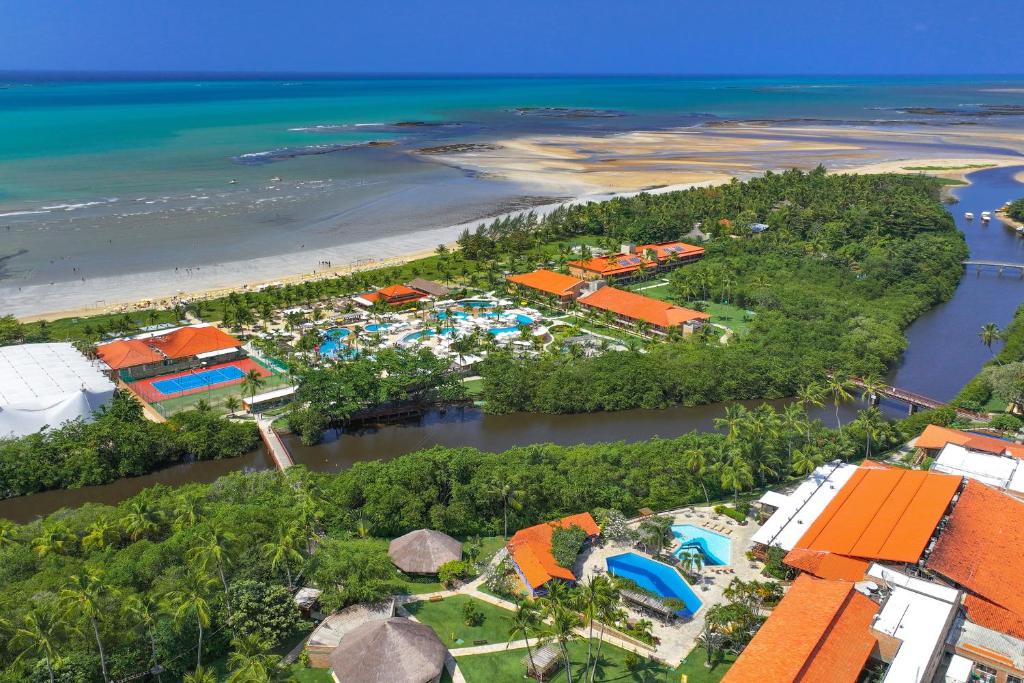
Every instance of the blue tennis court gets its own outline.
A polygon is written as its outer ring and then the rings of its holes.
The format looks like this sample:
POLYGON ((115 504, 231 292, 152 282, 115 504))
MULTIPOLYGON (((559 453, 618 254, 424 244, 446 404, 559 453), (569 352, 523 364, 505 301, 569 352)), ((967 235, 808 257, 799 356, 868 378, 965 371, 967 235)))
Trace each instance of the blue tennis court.
POLYGON ((200 371, 176 377, 152 382, 150 386, 163 395, 176 394, 234 381, 244 378, 246 373, 240 368, 233 365, 200 371))

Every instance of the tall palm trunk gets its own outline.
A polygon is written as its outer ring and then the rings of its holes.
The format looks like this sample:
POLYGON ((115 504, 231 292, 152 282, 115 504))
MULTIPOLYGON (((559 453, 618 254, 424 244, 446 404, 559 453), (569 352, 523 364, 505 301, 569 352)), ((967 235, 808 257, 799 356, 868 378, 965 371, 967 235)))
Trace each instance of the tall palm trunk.
MULTIPOLYGON (((225 603, 229 625, 232 621, 232 610, 229 589, 223 567, 223 565, 218 561, 217 565, 219 574, 225 594, 225 603)), ((234 627, 232 623, 232 632, 234 632, 234 627)))
POLYGON ((49 676, 50 683, 55 683, 55 677, 49 652, 47 650, 45 653, 45 658, 49 676))
POLYGON ((560 642, 560 648, 562 652, 565 664, 565 668, 567 679, 567 683, 573 683, 571 668, 571 663, 568 652, 567 648, 564 642, 560 642))
MULTIPOLYGON (((147 629, 150 641, 154 667, 159 666, 156 642, 154 634, 152 628, 147 629)), ((157 672, 157 678, 158 682, 162 681, 161 674, 157 672)))
POLYGON ((90 618, 98 648, 101 662, 101 669, 103 678, 105 682, 109 681, 105 656, 98 628, 98 624, 95 618, 90 618))
POLYGON ((202 621, 197 614, 198 634, 197 661, 197 670, 201 668, 202 645, 203 637, 203 628, 202 621))
POLYGON ((593 683, 596 674, 596 670, 600 660, 600 657, 603 644, 603 640, 605 629, 605 624, 602 619, 601 628, 599 632, 599 641, 592 668, 589 675, 589 683, 593 683))

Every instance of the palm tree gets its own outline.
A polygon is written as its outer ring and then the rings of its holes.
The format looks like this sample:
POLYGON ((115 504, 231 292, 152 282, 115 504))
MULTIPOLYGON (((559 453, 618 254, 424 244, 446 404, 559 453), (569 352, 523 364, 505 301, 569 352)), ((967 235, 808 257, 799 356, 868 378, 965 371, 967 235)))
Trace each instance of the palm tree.
MULTIPOLYGON (((148 595, 145 599, 132 593, 126 601, 124 605, 125 612, 135 617, 144 629, 150 641, 152 662, 154 668, 159 664, 155 634, 155 630, 158 616, 161 610, 160 605, 148 595)), ((159 672, 156 679, 160 680, 159 672)))
POLYGON ((293 586, 290 564, 302 563, 303 557, 299 550, 301 543, 296 525, 286 527, 281 527, 275 539, 262 545, 264 554, 270 561, 272 570, 276 570, 280 567, 284 568, 289 589, 293 586))
POLYGON ((56 655, 56 646, 62 621, 55 616, 54 612, 37 606, 33 606, 21 616, 20 622, 13 629, 8 644, 12 651, 18 653, 15 661, 32 656, 44 659, 47 667, 50 683, 54 683, 55 677, 53 666, 56 655))
POLYGON ((798 388, 796 394, 797 400, 803 407, 805 412, 811 406, 823 407, 823 396, 824 390, 820 385, 813 383, 809 383, 798 388))
POLYGON ((781 413, 780 425, 786 434, 787 452, 788 456, 787 461, 787 468, 792 461, 793 453, 793 434, 802 439, 809 429, 809 425, 805 413, 797 403, 789 403, 781 413))
POLYGON ((839 414, 839 407, 842 403, 852 400, 853 396, 849 390, 849 383, 847 379, 834 373, 829 376, 825 386, 827 393, 831 395, 835 410, 835 414, 838 428, 841 436, 842 434, 842 426, 839 414))
POLYGON ((8 548, 17 545, 19 541, 18 536, 18 526, 11 521, 6 519, 0 519, 0 549, 8 548))
POLYGON ((265 380, 259 371, 254 368, 248 370, 241 384, 242 392, 250 394, 250 402, 259 389, 265 384, 265 380))
POLYGON ((99 520, 89 526, 86 534, 81 541, 82 548, 89 551, 94 550, 100 551, 117 542, 119 535, 115 526, 110 522, 106 520, 99 520))
POLYGON ((699 646, 705 648, 705 661, 704 666, 709 669, 713 666, 714 654, 724 644, 724 638, 715 628, 713 624, 707 619, 706 619, 702 630, 696 641, 699 646))
POLYGON ((237 396, 228 396, 224 403, 226 410, 230 413, 234 413, 240 408, 241 404, 237 396))
POLYGON ((43 527, 41 534, 32 540, 32 548, 36 555, 42 558, 54 554, 59 555, 63 553, 71 542, 72 536, 64 525, 57 523, 43 527))
POLYGON ((503 537, 508 538, 508 508, 511 507, 515 510, 521 509, 521 498, 526 494, 521 489, 517 488, 518 482, 501 475, 492 482, 489 491, 492 496, 501 500, 503 507, 503 537))
POLYGON ((82 576, 76 575, 71 576, 65 588, 61 590, 59 600, 65 614, 65 618, 71 621, 85 620, 91 627, 99 653, 103 680, 109 681, 105 652, 99 630, 99 621, 106 619, 105 604, 108 597, 114 594, 114 589, 104 581, 102 574, 98 572, 89 572, 82 576))
POLYGON ((202 572, 209 572, 211 566, 215 569, 220 579, 225 596, 225 602, 228 618, 230 623, 232 615, 229 587, 226 578, 226 569, 232 562, 233 549, 237 541, 237 537, 218 523, 210 523, 199 544, 188 551, 188 557, 198 568, 202 572))
POLYGON ((598 614, 601 625, 599 632, 598 646, 589 678, 590 683, 593 683, 600 661, 603 646, 606 624, 614 624, 628 617, 625 611, 618 606, 619 590, 613 581, 609 580, 607 592, 602 598, 599 604, 598 614))
POLYGON ((198 628, 197 659, 197 673, 202 670, 202 646, 204 630, 211 624, 212 609, 207 599, 216 584, 216 579, 206 573, 192 573, 183 583, 181 588, 167 593, 164 597, 164 606, 171 614, 176 627, 180 630, 186 622, 194 619, 198 628))
POLYGON ((698 577, 698 583, 700 583, 699 575, 704 565, 704 556, 698 551, 694 549, 679 555, 680 565, 682 569, 698 577))
POLYGON ((738 503, 738 495, 739 491, 753 486, 754 480, 752 469, 739 451, 733 451, 723 461, 720 466, 720 480, 723 488, 732 489, 734 493, 734 501, 738 503))
POLYGON ((983 344, 988 348, 990 355, 995 355, 992 350, 993 344, 1003 338, 1003 333, 995 323, 990 322, 983 325, 979 333, 979 336, 983 344))
POLYGON ((861 378, 860 382, 862 386, 861 396, 861 400, 870 404, 885 385, 878 375, 871 373, 861 378))
POLYGON ((371 526, 369 521, 363 517, 356 520, 354 532, 355 531, 357 538, 364 539, 369 538, 371 534, 371 526))
POLYGON ((530 636, 534 634, 540 621, 539 611, 535 603, 525 600, 520 600, 512 616, 506 618, 510 625, 508 632, 508 645, 520 638, 525 642, 531 669, 535 669, 532 654, 532 650, 529 640, 530 636))
POLYGON ((149 499, 136 497, 127 507, 125 514, 121 520, 122 527, 132 540, 136 541, 142 538, 155 536, 159 532, 163 518, 163 513, 149 499))
POLYGON ((183 683, 217 683, 216 679, 212 671, 205 669, 200 665, 194 672, 185 675, 183 679, 183 683))
POLYGON ((188 492, 178 498, 173 511, 174 516, 173 523, 173 527, 177 530, 194 527, 202 521, 202 495, 192 492, 188 492))
POLYGON ((710 504, 710 497, 704 479, 708 466, 707 460, 705 453, 702 449, 691 449, 686 451, 683 455, 684 460, 683 464, 697 479, 704 493, 707 504, 710 504))
POLYGON ((745 424, 749 412, 746 407, 740 404, 733 404, 726 407, 725 416, 714 420, 715 429, 726 431, 726 440, 730 442, 737 440, 745 424))
POLYGON ((885 422, 878 407, 873 406, 860 412, 858 420, 859 424, 865 431, 865 458, 871 458, 871 442, 873 437, 878 437, 885 422))
POLYGON ((671 532, 672 520, 669 516, 657 515, 645 519, 640 525, 639 530, 646 544, 655 546, 659 555, 662 553, 666 541, 669 537, 671 532))
POLYGON ((234 651, 228 656, 228 665, 232 673, 226 678, 227 683, 252 683, 270 681, 270 674, 276 667, 281 657, 268 653, 267 643, 255 635, 243 635, 233 640, 234 651))
POLYGON ((546 637, 557 643, 562 653, 568 683, 573 683, 572 670, 572 665, 568 650, 568 644, 578 638, 575 630, 579 625, 579 618, 576 612, 560 604, 555 603, 549 613, 550 622, 545 631, 546 637))
POLYGON ((793 473, 799 475, 807 475, 814 471, 822 462, 822 458, 810 449, 796 449, 793 453, 790 465, 790 468, 793 473))

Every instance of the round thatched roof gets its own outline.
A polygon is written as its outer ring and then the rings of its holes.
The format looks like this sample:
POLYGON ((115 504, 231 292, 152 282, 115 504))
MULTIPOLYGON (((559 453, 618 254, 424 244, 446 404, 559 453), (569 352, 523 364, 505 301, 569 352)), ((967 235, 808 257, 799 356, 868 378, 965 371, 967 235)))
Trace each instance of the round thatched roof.
POLYGON ((390 542, 388 553, 394 564, 404 572, 414 574, 436 574, 440 565, 453 560, 461 560, 462 544, 457 540, 439 531, 420 529, 406 534, 390 542))
POLYGON ((438 678, 445 663, 447 649, 429 626, 400 617, 394 617, 386 620, 376 620, 364 623, 344 636, 338 646, 329 657, 330 666, 337 680, 347 683, 428 683, 438 678))

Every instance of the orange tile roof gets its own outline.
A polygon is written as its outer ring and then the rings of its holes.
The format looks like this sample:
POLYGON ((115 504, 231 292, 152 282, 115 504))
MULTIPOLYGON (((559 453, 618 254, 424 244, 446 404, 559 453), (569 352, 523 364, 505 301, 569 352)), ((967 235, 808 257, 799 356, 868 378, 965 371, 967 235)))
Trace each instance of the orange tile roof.
POLYGON ((973 593, 1024 618, 1024 577, 1020 570, 1020 557, 1024 542, 1024 502, 970 479, 959 498, 947 523, 927 561, 927 567, 961 585, 973 593))
POLYGON ((931 472, 861 466, 806 531, 795 547, 830 552, 853 557, 902 562, 917 562, 961 482, 962 477, 931 472))
POLYGON ((1003 654, 989 648, 969 643, 962 643, 957 646, 962 649, 980 656, 984 658, 998 663, 1011 668, 1015 668, 1013 659, 1003 654))
POLYGON ((187 358, 202 353, 240 346, 242 342, 213 326, 190 326, 177 329, 166 334, 140 339, 117 340, 97 347, 97 355, 113 369, 119 369, 171 359, 187 358))
POLYGON ((395 302, 400 303, 422 299, 427 297, 427 294, 402 284, 397 284, 378 289, 377 291, 361 295, 362 299, 372 302, 382 299, 387 303, 395 302))
POLYGON ((241 346, 241 341, 213 326, 198 327, 190 326, 178 329, 165 335, 157 336, 144 341, 150 346, 172 359, 187 358, 198 354, 241 346))
POLYGON ((959 445, 971 450, 996 454, 1007 454, 1014 457, 1024 459, 1024 445, 1018 444, 992 437, 934 425, 928 425, 915 442, 915 447, 929 450, 940 449, 949 443, 959 445))
POLYGON ((795 548, 784 557, 784 562, 789 566, 814 575, 823 579, 854 581, 859 581, 863 580, 869 566, 869 562, 832 553, 795 548))
POLYGON ((507 545, 516 563, 530 585, 536 589, 553 578, 559 578, 573 582, 576 578, 571 570, 560 566, 551 553, 551 540, 554 529, 559 527, 568 528, 575 525, 581 528, 591 537, 600 533, 600 529, 591 514, 585 512, 519 530, 510 538, 507 545))
POLYGON ((639 258, 644 267, 651 267, 661 262, 667 261, 674 252, 679 258, 688 258, 696 256, 702 256, 705 252, 704 248, 680 242, 679 241, 647 244, 636 246, 635 253, 627 254, 611 254, 586 260, 570 261, 568 265, 576 267, 606 276, 616 275, 631 272, 636 270, 641 266, 634 262, 627 264, 621 263, 625 260, 639 258), (653 258, 648 258, 646 252, 653 252, 653 258))
POLYGON ((710 320, 711 316, 705 313, 681 307, 652 298, 606 286, 579 299, 580 303, 603 310, 607 310, 617 314, 665 328, 678 326, 692 320, 710 320))
POLYGON ((855 591, 851 582, 817 579, 805 574, 798 577, 782 600, 722 679, 722 683, 794 683, 840 683, 856 681, 875 645, 869 628, 879 606, 865 596, 855 591))
POLYGON ((99 345, 96 350, 98 357, 104 361, 109 367, 115 370, 156 362, 164 361, 164 357, 141 340, 117 340, 106 344, 99 345))
POLYGON ((975 595, 967 594, 964 599, 963 605, 967 613, 968 620, 981 626, 1024 640, 1024 616, 1018 615, 975 595))
POLYGON ((680 258, 686 258, 705 254, 705 248, 676 241, 672 242, 646 244, 637 246, 636 249, 637 254, 643 255, 648 251, 653 251, 656 257, 660 261, 664 261, 669 259, 673 253, 680 258))
POLYGON ((507 276, 507 279, 511 282, 559 296, 567 295, 574 288, 582 284, 584 280, 544 269, 539 269, 532 272, 507 276))

